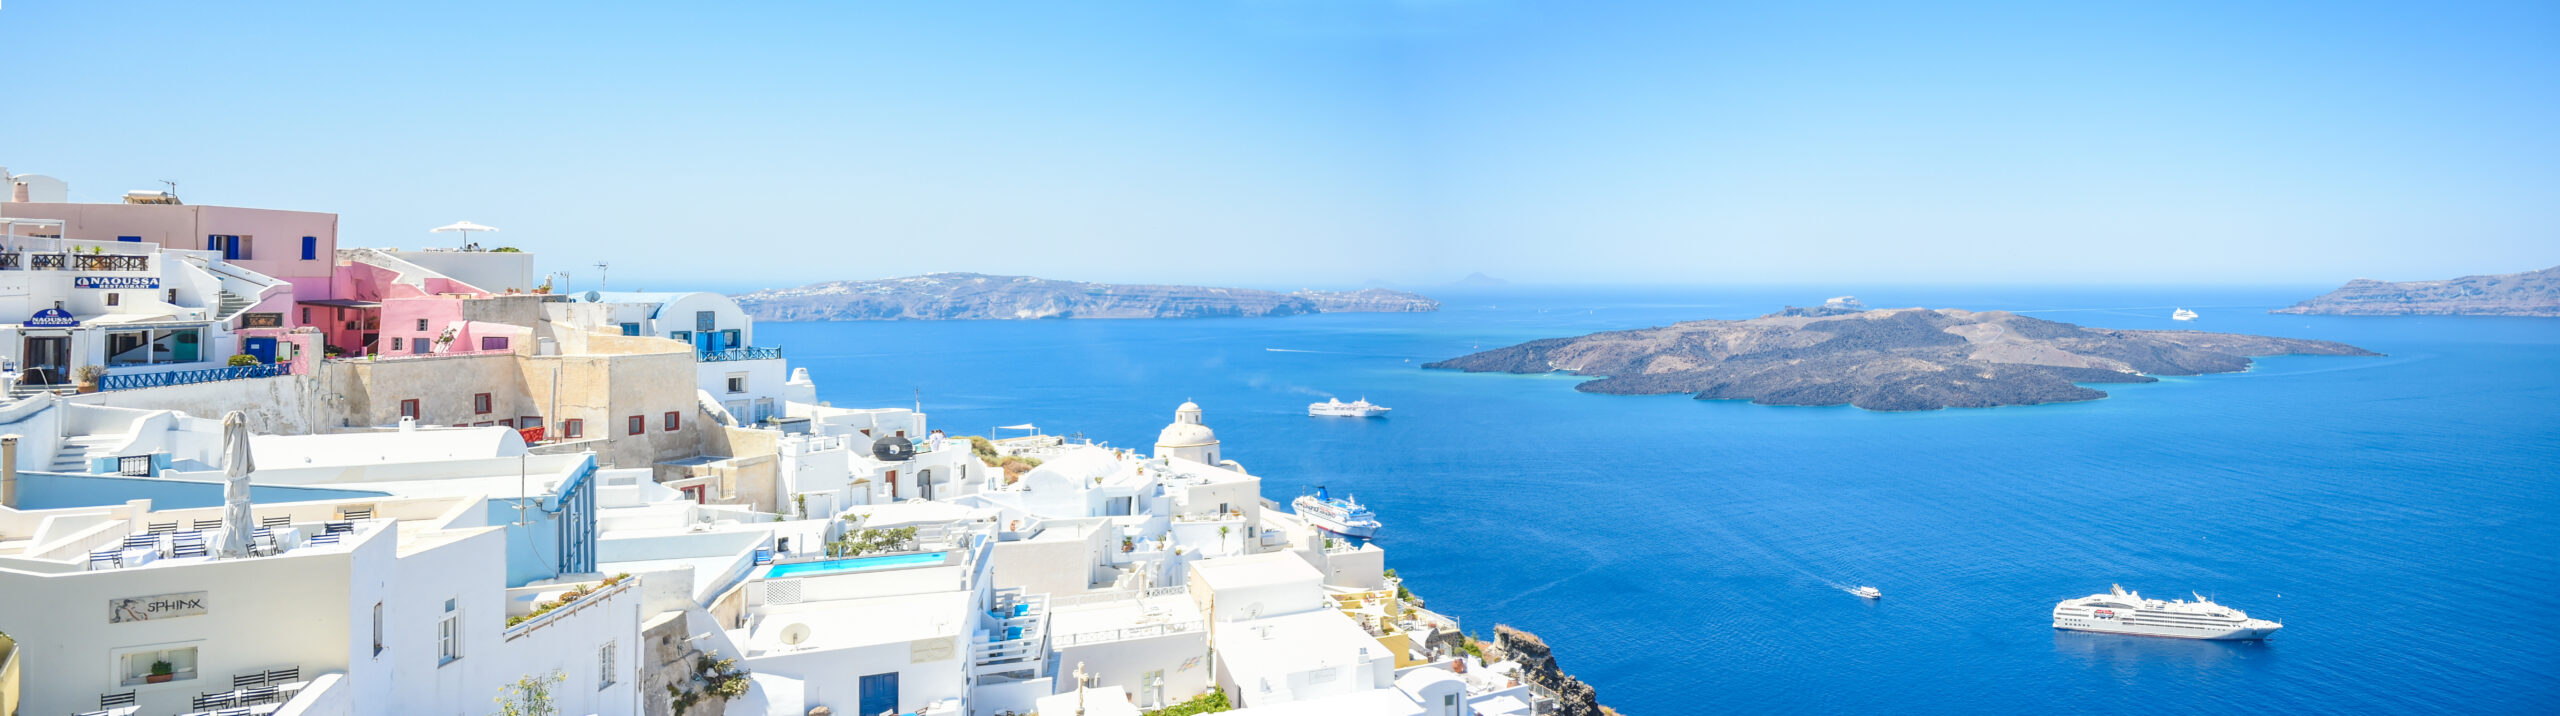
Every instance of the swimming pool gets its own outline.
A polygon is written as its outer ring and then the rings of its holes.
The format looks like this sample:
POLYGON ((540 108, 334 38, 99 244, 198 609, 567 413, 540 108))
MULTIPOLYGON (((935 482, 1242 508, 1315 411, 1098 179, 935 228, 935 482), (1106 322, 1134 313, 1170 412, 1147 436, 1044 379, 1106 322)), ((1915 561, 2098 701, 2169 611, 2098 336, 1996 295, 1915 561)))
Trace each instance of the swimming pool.
POLYGON ((947 551, 888 556, 852 558, 788 564, 770 565, 765 578, 803 577, 827 574, 869 571, 902 567, 944 564, 947 551))

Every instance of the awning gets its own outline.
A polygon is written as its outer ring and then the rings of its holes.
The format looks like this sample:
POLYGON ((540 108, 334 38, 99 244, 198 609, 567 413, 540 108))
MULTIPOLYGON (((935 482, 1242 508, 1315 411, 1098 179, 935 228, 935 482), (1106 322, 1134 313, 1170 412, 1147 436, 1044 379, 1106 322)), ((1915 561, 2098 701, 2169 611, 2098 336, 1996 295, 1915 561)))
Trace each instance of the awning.
POLYGON ((78 317, 82 324, 92 326, 103 325, 128 324, 177 321, 175 317, 169 314, 112 313, 78 317))
POLYGON ((379 308, 382 304, 375 302, 341 299, 296 300, 296 304, 343 308, 379 308))
POLYGON ((1006 426, 1001 426, 996 429, 1000 430, 1019 430, 1030 431, 1037 430, 1036 426, 1032 424, 1027 423, 1023 424, 1006 426))

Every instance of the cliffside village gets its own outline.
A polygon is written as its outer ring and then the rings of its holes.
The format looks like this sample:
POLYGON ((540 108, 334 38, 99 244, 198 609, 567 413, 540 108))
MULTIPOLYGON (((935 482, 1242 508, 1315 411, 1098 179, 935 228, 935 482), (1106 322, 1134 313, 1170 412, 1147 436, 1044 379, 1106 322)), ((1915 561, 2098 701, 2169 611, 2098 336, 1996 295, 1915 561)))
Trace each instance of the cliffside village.
POLYGON ((489 714, 494 703, 547 704, 561 714, 1134 715, 1168 708, 1180 713, 1502 716, 1588 711, 1588 688, 1561 676, 1533 638, 1478 642, 1405 591, 1376 544, 1331 534, 1262 496, 1260 478, 1225 454, 1200 405, 1179 405, 1150 454, 1026 433, 989 439, 945 435, 915 406, 833 407, 726 296, 571 289, 562 275, 536 276, 534 254, 512 250, 344 248, 334 213, 197 205, 162 191, 128 192, 119 203, 72 203, 61 181, 0 171, 11 189, 0 214, 0 620, 0 715, 489 714))

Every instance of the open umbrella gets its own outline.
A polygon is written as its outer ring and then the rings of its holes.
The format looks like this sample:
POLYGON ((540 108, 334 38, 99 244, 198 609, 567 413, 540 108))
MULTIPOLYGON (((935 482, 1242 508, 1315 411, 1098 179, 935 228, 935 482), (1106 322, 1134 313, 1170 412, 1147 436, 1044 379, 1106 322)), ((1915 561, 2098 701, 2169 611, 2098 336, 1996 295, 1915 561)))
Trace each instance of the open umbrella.
POLYGON ((456 223, 431 229, 434 233, 461 232, 466 246, 470 245, 470 232, 476 231, 495 232, 499 229, 466 221, 458 221, 456 223))
POLYGON ((249 476, 255 469, 251 457, 249 434, 244 415, 238 411, 231 411, 223 417, 224 492, 226 508, 223 517, 223 535, 218 551, 219 558, 244 558, 251 555, 251 533, 254 527, 251 505, 249 476))

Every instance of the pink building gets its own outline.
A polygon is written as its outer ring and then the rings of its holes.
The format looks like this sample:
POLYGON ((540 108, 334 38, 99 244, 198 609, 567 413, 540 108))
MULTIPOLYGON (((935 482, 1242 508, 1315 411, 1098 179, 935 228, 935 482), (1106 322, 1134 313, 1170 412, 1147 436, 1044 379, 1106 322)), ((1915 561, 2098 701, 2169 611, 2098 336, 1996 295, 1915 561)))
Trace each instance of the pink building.
POLYGON ((11 202, 0 205, 6 216, 62 220, 66 239, 154 243, 169 249, 221 251, 227 263, 294 284, 296 300, 333 298, 331 280, 338 241, 338 215, 330 213, 182 204, 25 203, 11 202))

